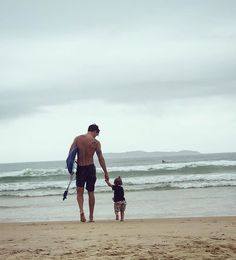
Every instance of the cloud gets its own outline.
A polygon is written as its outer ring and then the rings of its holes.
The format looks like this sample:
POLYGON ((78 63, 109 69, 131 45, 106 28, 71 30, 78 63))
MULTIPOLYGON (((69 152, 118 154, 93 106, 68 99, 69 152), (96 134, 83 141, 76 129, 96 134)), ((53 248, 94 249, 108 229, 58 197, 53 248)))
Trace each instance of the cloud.
POLYGON ((236 18, 232 8, 236 5, 234 1, 209 1, 205 3, 182 1, 175 2, 147 1, 144 6, 143 1, 137 1, 134 6, 133 1, 117 2, 105 1, 93 2, 71 1, 69 5, 62 1, 41 1, 33 3, 29 1, 13 2, 1 2, 2 20, 0 30, 3 39, 0 44, 0 67, 1 71, 0 80, 0 119, 12 119, 16 117, 39 112, 45 106, 61 105, 83 100, 101 100, 110 104, 147 105, 156 101, 193 98, 198 97, 221 96, 226 99, 235 98, 236 38, 236 18))
POLYGON ((94 122, 98 123, 102 130, 100 137, 105 152, 135 150, 175 150, 190 149, 208 152, 235 151, 236 78, 235 74, 236 62, 236 31, 235 0, 220 0, 198 1, 181 0, 177 1, 141 0, 100 1, 90 0, 86 1, 74 0, 69 1, 59 0, 46 1, 13 0, 0 2, 1 21, 0 26, 0 123, 2 160, 9 161, 15 160, 19 161, 40 160, 56 160, 67 157, 68 145, 78 133, 83 133, 89 124, 94 122), (12 150, 12 146, 21 148, 21 152, 12 150))
POLYGON ((188 99, 202 97, 204 98, 212 96, 221 96, 225 99, 231 99, 236 97, 236 92, 235 85, 236 81, 232 82, 196 81, 185 81, 163 82, 159 81, 153 82, 125 82, 121 83, 111 82, 106 82, 105 85, 92 85, 78 86, 74 83, 66 82, 61 86, 41 87, 43 88, 37 87, 29 89, 13 90, 0 91, 1 98, 0 105, 0 119, 6 119, 21 116, 38 112, 45 106, 63 105, 74 101, 95 100, 101 100, 110 104, 114 103, 141 106, 146 106, 155 104, 155 103, 169 100, 188 99), (65 86, 70 85, 69 88, 65 86))

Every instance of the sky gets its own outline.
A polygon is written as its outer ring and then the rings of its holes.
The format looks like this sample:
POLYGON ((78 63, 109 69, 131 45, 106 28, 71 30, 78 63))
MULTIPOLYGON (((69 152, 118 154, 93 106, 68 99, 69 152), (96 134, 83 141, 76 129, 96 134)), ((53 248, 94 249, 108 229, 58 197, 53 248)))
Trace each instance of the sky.
POLYGON ((102 145, 103 152, 148 151, 166 151, 195 150, 203 153, 236 152, 236 6, 235 0, 210 0, 206 1, 192 0, 134 0, 123 0, 117 1, 105 0, 71 1, 57 0, 45 1, 8 0, 0 2, 0 163, 14 162, 64 160, 75 136, 86 133, 88 125, 95 123, 102 129, 98 138, 102 145))

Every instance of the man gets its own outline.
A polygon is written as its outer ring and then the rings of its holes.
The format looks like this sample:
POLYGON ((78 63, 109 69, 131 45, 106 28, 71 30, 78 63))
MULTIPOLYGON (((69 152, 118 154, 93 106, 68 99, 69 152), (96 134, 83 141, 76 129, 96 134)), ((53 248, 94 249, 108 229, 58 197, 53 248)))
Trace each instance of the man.
POLYGON ((84 196, 83 198, 85 184, 86 184, 86 188, 88 192, 89 206, 89 211, 90 213, 89 218, 89 222, 94 222, 93 216, 95 203, 94 188, 96 180, 96 169, 94 163, 93 157, 96 152, 100 164, 103 170, 105 180, 109 181, 109 177, 106 166, 105 160, 102 153, 101 149, 101 145, 99 141, 95 139, 99 134, 100 130, 96 124, 91 124, 88 128, 87 134, 77 136, 71 146, 70 151, 74 148, 77 147, 79 151, 78 153, 76 178, 77 196, 77 201, 79 206, 80 212, 80 218, 81 222, 86 222, 83 206, 84 202, 84 196))

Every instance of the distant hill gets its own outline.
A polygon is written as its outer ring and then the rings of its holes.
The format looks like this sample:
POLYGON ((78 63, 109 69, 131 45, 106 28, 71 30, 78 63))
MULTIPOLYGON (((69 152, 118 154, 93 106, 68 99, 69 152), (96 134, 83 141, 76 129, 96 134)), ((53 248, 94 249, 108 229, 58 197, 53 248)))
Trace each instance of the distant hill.
POLYGON ((183 150, 181 151, 172 151, 168 152, 158 151, 151 152, 139 151, 133 151, 118 153, 106 153, 104 154, 106 158, 131 158, 150 157, 160 157, 175 156, 194 155, 202 154, 200 152, 196 151, 187 150, 183 150))

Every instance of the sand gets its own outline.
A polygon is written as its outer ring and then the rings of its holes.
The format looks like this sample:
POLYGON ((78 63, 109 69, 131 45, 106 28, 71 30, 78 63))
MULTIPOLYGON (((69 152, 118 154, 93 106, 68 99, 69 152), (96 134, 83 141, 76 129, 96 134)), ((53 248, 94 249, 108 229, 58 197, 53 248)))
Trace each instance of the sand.
POLYGON ((236 217, 214 217, 210 218, 190 218, 168 219, 136 220, 128 220, 124 222, 110 221, 98 221, 94 223, 66 222, 26 223, 4 223, 0 224, 0 259, 139 259, 199 259, 236 259, 236 217))

